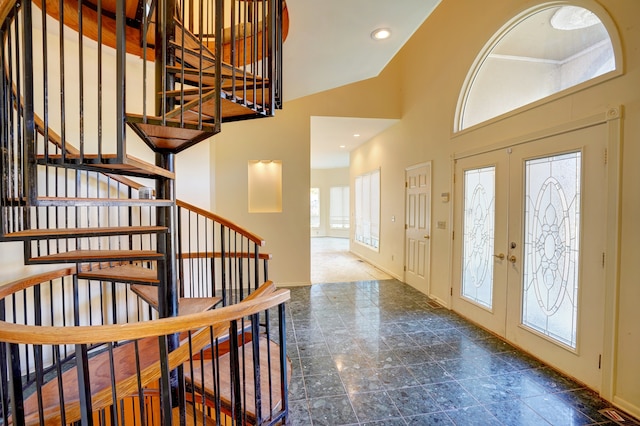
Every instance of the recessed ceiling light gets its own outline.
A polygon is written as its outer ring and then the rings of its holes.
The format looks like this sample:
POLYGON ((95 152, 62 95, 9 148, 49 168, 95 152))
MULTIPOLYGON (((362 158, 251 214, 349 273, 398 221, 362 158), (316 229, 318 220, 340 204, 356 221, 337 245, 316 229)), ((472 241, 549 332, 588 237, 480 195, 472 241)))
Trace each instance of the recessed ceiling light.
POLYGON ((346 148, 346 145, 341 145, 338 147, 342 149, 346 148))
POLYGON ((360 137, 360 134, 356 133, 352 136, 356 137, 360 137))
POLYGON ((378 28, 371 33, 371 37, 375 40, 383 40, 389 38, 391 35, 391 30, 387 28, 378 28))

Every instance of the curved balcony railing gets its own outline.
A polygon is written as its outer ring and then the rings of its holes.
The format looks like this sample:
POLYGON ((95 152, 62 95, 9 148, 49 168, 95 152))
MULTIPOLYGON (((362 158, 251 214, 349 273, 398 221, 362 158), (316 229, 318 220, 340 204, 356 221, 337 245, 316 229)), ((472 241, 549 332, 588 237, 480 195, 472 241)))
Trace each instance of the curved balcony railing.
POLYGON ((283 420, 287 413, 286 392, 291 367, 285 353, 284 305, 290 296, 288 290, 278 290, 270 283, 266 283, 241 303, 210 311, 171 318, 156 319, 152 309, 125 286, 78 280, 72 267, 15 281, 0 288, 0 374, 3 383, 0 413, 4 424, 149 424, 273 424, 283 420), (168 351, 173 340, 175 349, 168 351))

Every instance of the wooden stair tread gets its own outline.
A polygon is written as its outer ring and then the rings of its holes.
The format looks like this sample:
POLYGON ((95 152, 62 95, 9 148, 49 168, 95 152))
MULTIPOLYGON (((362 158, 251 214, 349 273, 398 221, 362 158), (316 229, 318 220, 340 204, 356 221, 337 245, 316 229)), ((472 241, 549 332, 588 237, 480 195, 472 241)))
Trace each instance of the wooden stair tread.
POLYGON ((164 254, 149 250, 77 250, 66 252, 53 254, 35 257, 28 260, 29 263, 80 263, 89 262, 112 261, 156 260, 162 259, 164 254))
MULTIPOLYGON (((175 49, 177 60, 194 69, 199 69, 201 66, 204 72, 204 70, 215 75, 215 69, 216 61, 214 55, 207 49, 201 54, 199 47, 182 46, 178 41, 170 42, 175 49)), ((251 79, 260 77, 258 77, 251 73, 238 67, 234 67, 228 63, 222 62, 221 65, 221 79, 232 78, 247 78, 251 79)))
MULTIPOLYGON (((193 68, 197 69, 201 68, 200 59, 202 59, 203 69, 208 68, 212 68, 216 61, 214 53, 208 48, 206 43, 201 44, 199 38, 183 26, 179 20, 175 20, 176 24, 175 41, 171 42, 175 49, 177 59, 192 66, 193 68)), ((245 71, 228 63, 221 62, 222 76, 230 76, 234 74, 245 74, 245 71)))
MULTIPOLYGON (((265 116, 261 107, 257 107, 253 102, 248 102, 245 106, 240 98, 233 100, 221 98, 222 122, 233 121, 245 117, 252 117, 265 116)), ((195 119, 201 108, 203 117, 215 116, 216 99, 211 99, 189 110, 185 111, 185 117, 195 119)))
POLYGON ((154 177, 159 176, 171 179, 175 179, 175 173, 162 168, 135 157, 127 154, 122 162, 119 162, 116 154, 86 154, 82 155, 74 153, 67 153, 64 157, 60 154, 48 154, 46 157, 41 154, 36 157, 39 164, 52 164, 62 166, 91 169, 119 174, 119 173, 145 177, 154 177))
POLYGON ((130 264, 124 264, 120 265, 116 265, 84 271, 78 273, 78 278, 103 281, 114 282, 139 283, 144 287, 151 288, 156 288, 148 286, 154 286, 159 284, 159 280, 157 276, 157 270, 142 267, 142 266, 130 264))
MULTIPOLYGON (((213 57, 208 57, 203 61, 203 65, 208 64, 208 66, 203 68, 202 70, 188 62, 184 62, 184 66, 178 65, 166 66, 165 70, 177 76, 181 80, 193 84, 199 84, 200 80, 205 84, 215 85, 216 73, 213 68, 215 61, 213 57)), ((238 68, 233 69, 230 65, 225 65, 222 70, 221 77, 222 82, 236 80, 254 80, 258 82, 264 80, 260 76, 238 68)), ((196 55, 196 52, 191 52, 192 55, 196 55)))
MULTIPOLYGON (((260 341, 260 387, 262 394, 260 398, 262 415, 267 417, 282 405, 280 374, 280 350, 278 344, 261 336, 260 341), (269 388, 272 390, 271 400, 274 406, 270 407, 269 388), (270 360, 266 355, 268 346, 270 346, 270 360), (271 367, 271 384, 269 380, 269 367, 271 367)), ((231 379, 226 375, 220 375, 220 381, 219 386, 214 383, 215 375, 213 371, 213 362, 193 363, 193 368, 187 363, 184 367, 186 382, 208 398, 216 398, 214 389, 220 389, 218 397, 225 408, 230 410, 232 401, 231 394, 231 379), (202 380, 204 376, 204 387, 202 380)), ((255 421, 256 412, 254 378, 250 372, 254 372, 253 357, 253 342, 248 342, 239 349, 239 354, 244 359, 245 371, 249 372, 241 383, 241 394, 246 396, 243 407, 251 421, 255 421)), ((228 353, 219 357, 219 361, 215 367, 217 371, 224 372, 230 371, 230 354, 228 353)), ((291 362, 287 357, 287 381, 291 376, 291 362)))
MULTIPOLYGON (((66 422, 70 423, 80 420, 80 400, 78 394, 77 368, 72 368, 62 374, 62 380, 64 392, 65 412, 66 422)), ((109 360, 109 353, 106 351, 89 359, 89 372, 92 394, 111 388, 111 382, 109 360)), ((130 377, 135 377, 137 373, 135 359, 135 345, 129 343, 113 349, 116 383, 130 377)), ((57 380, 46 383, 41 389, 42 400, 45 424, 61 424, 60 404, 57 380)), ((157 362, 159 358, 157 338, 146 338, 138 341, 138 351, 145 356, 139 356, 141 370, 157 362)), ((38 424, 39 419, 37 393, 26 399, 24 404, 26 424, 38 424)), ((94 410, 107 406, 93 402, 94 410)), ((128 395, 120 395, 124 397, 128 395)))
MULTIPOLYGON (((106 350, 88 359, 89 381, 91 387, 93 412, 97 411, 113 404, 112 379, 117 389, 117 395, 119 399, 131 396, 137 396, 138 382, 144 387, 160 378, 160 357, 157 337, 140 338, 136 344, 129 342, 113 348, 113 356, 106 350), (109 375, 111 358, 114 365, 114 378, 109 375), (139 366, 135 361, 139 359, 139 366)), ((47 425, 62 424, 61 417, 58 380, 51 380, 42 386, 39 392, 35 392, 25 400, 24 407, 26 425, 40 425, 42 420, 47 425), (43 416, 41 420, 38 409, 38 396, 42 396, 43 416)), ((61 378, 64 395, 65 418, 67 425, 81 420, 80 399, 78 393, 78 385, 77 368, 74 367, 64 372, 61 378)), ((197 352, 210 342, 209 328, 190 334, 191 338, 183 340, 180 346, 170 354, 169 368, 172 369, 188 361, 191 351, 197 352)))
POLYGON ((131 234, 141 234, 160 233, 167 232, 167 228, 160 226, 129 226, 127 227, 113 227, 91 228, 68 228, 46 229, 34 229, 12 232, 5 235, 6 238, 21 239, 46 239, 103 236, 109 236, 131 234))
MULTIPOLYGON (((210 309, 222 300, 220 297, 205 297, 191 298, 180 298, 178 302, 178 311, 179 315, 185 315, 202 312, 210 309)), ((158 287, 139 285, 131 285, 131 290, 155 309, 158 309, 158 287)))
POLYGON ((37 197, 37 206, 57 206, 61 207, 68 206, 139 206, 155 207, 172 206, 174 201, 159 199, 140 199, 118 198, 87 198, 65 197, 37 197))
POLYGON ((197 143, 214 135, 220 131, 214 124, 204 122, 200 124, 196 121, 173 119, 164 119, 160 117, 146 117, 136 114, 127 114, 127 123, 153 150, 164 150, 174 152, 179 152, 197 143))
MULTIPOLYGON (((220 99, 222 112, 222 122, 238 120, 241 117, 250 117, 265 116, 263 107, 261 104, 263 89, 259 89, 255 90, 251 89, 244 90, 238 85, 236 97, 230 92, 223 91, 223 97, 220 99), (246 98, 241 97, 246 95, 246 98)), ((217 100, 216 93, 202 91, 202 103, 192 96, 185 96, 185 101, 190 101, 190 104, 186 104, 183 110, 186 120, 195 121, 199 119, 198 113, 202 110, 202 119, 205 120, 215 117, 217 100)), ((182 110, 177 108, 168 114, 179 114, 182 110)), ((164 130, 165 133, 169 131, 164 130)))
MULTIPOLYGON (((214 89, 203 93, 199 96, 172 110, 165 114, 165 117, 169 118, 173 118, 178 117, 185 112, 190 111, 197 111, 199 106, 204 103, 211 101, 213 101, 215 105, 219 96, 218 93, 220 92, 214 89)), ((215 116, 215 114, 209 118, 209 119, 213 119, 215 116)), ((195 120, 198 120, 198 117, 195 117, 195 120)))

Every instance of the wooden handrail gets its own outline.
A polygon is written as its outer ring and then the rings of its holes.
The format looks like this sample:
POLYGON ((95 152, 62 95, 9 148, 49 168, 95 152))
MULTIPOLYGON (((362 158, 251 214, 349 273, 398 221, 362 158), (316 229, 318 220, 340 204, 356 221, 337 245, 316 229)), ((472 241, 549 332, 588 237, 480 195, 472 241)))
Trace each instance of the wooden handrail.
POLYGON ((12 294, 26 289, 33 286, 70 275, 74 275, 76 272, 76 267, 68 267, 31 276, 19 279, 0 286, 0 300, 12 294))
POLYGON ((16 1, 14 0, 0 0, 0 22, 4 21, 5 19, 8 15, 11 9, 15 5, 16 1))
POLYGON ((271 294, 213 310, 177 317, 165 318, 135 323, 93 326, 40 326, 16 324, 0 321, 0 341, 19 344, 54 345, 96 344, 107 342, 129 340, 160 336, 200 329, 215 324, 238 320, 284 303, 290 299, 290 292, 287 288, 275 291, 271 294))
POLYGON ((240 233, 259 246, 265 246, 265 241, 261 237, 248 231, 236 224, 222 217, 193 205, 177 199, 176 206, 190 210, 200 215, 219 223, 236 232, 240 233))

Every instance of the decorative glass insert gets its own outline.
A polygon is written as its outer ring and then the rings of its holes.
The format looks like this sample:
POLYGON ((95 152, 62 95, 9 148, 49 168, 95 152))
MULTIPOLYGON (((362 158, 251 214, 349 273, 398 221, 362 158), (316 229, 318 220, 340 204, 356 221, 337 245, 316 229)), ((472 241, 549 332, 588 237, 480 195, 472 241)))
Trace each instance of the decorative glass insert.
POLYGON ((580 215, 581 163, 581 152, 565 154, 525 161, 525 218, 522 308, 522 324, 560 343, 576 348, 579 279, 578 274, 580 215))
POLYGON ((495 166, 464 171, 464 180, 463 253, 462 296, 480 305, 492 308, 493 282, 493 264, 495 217, 495 166))
POLYGON ((468 75, 460 97, 456 131, 465 129, 616 70, 616 59, 612 39, 605 26, 598 16, 591 11, 582 7, 564 4, 538 7, 527 12, 498 31, 477 58, 468 75))

